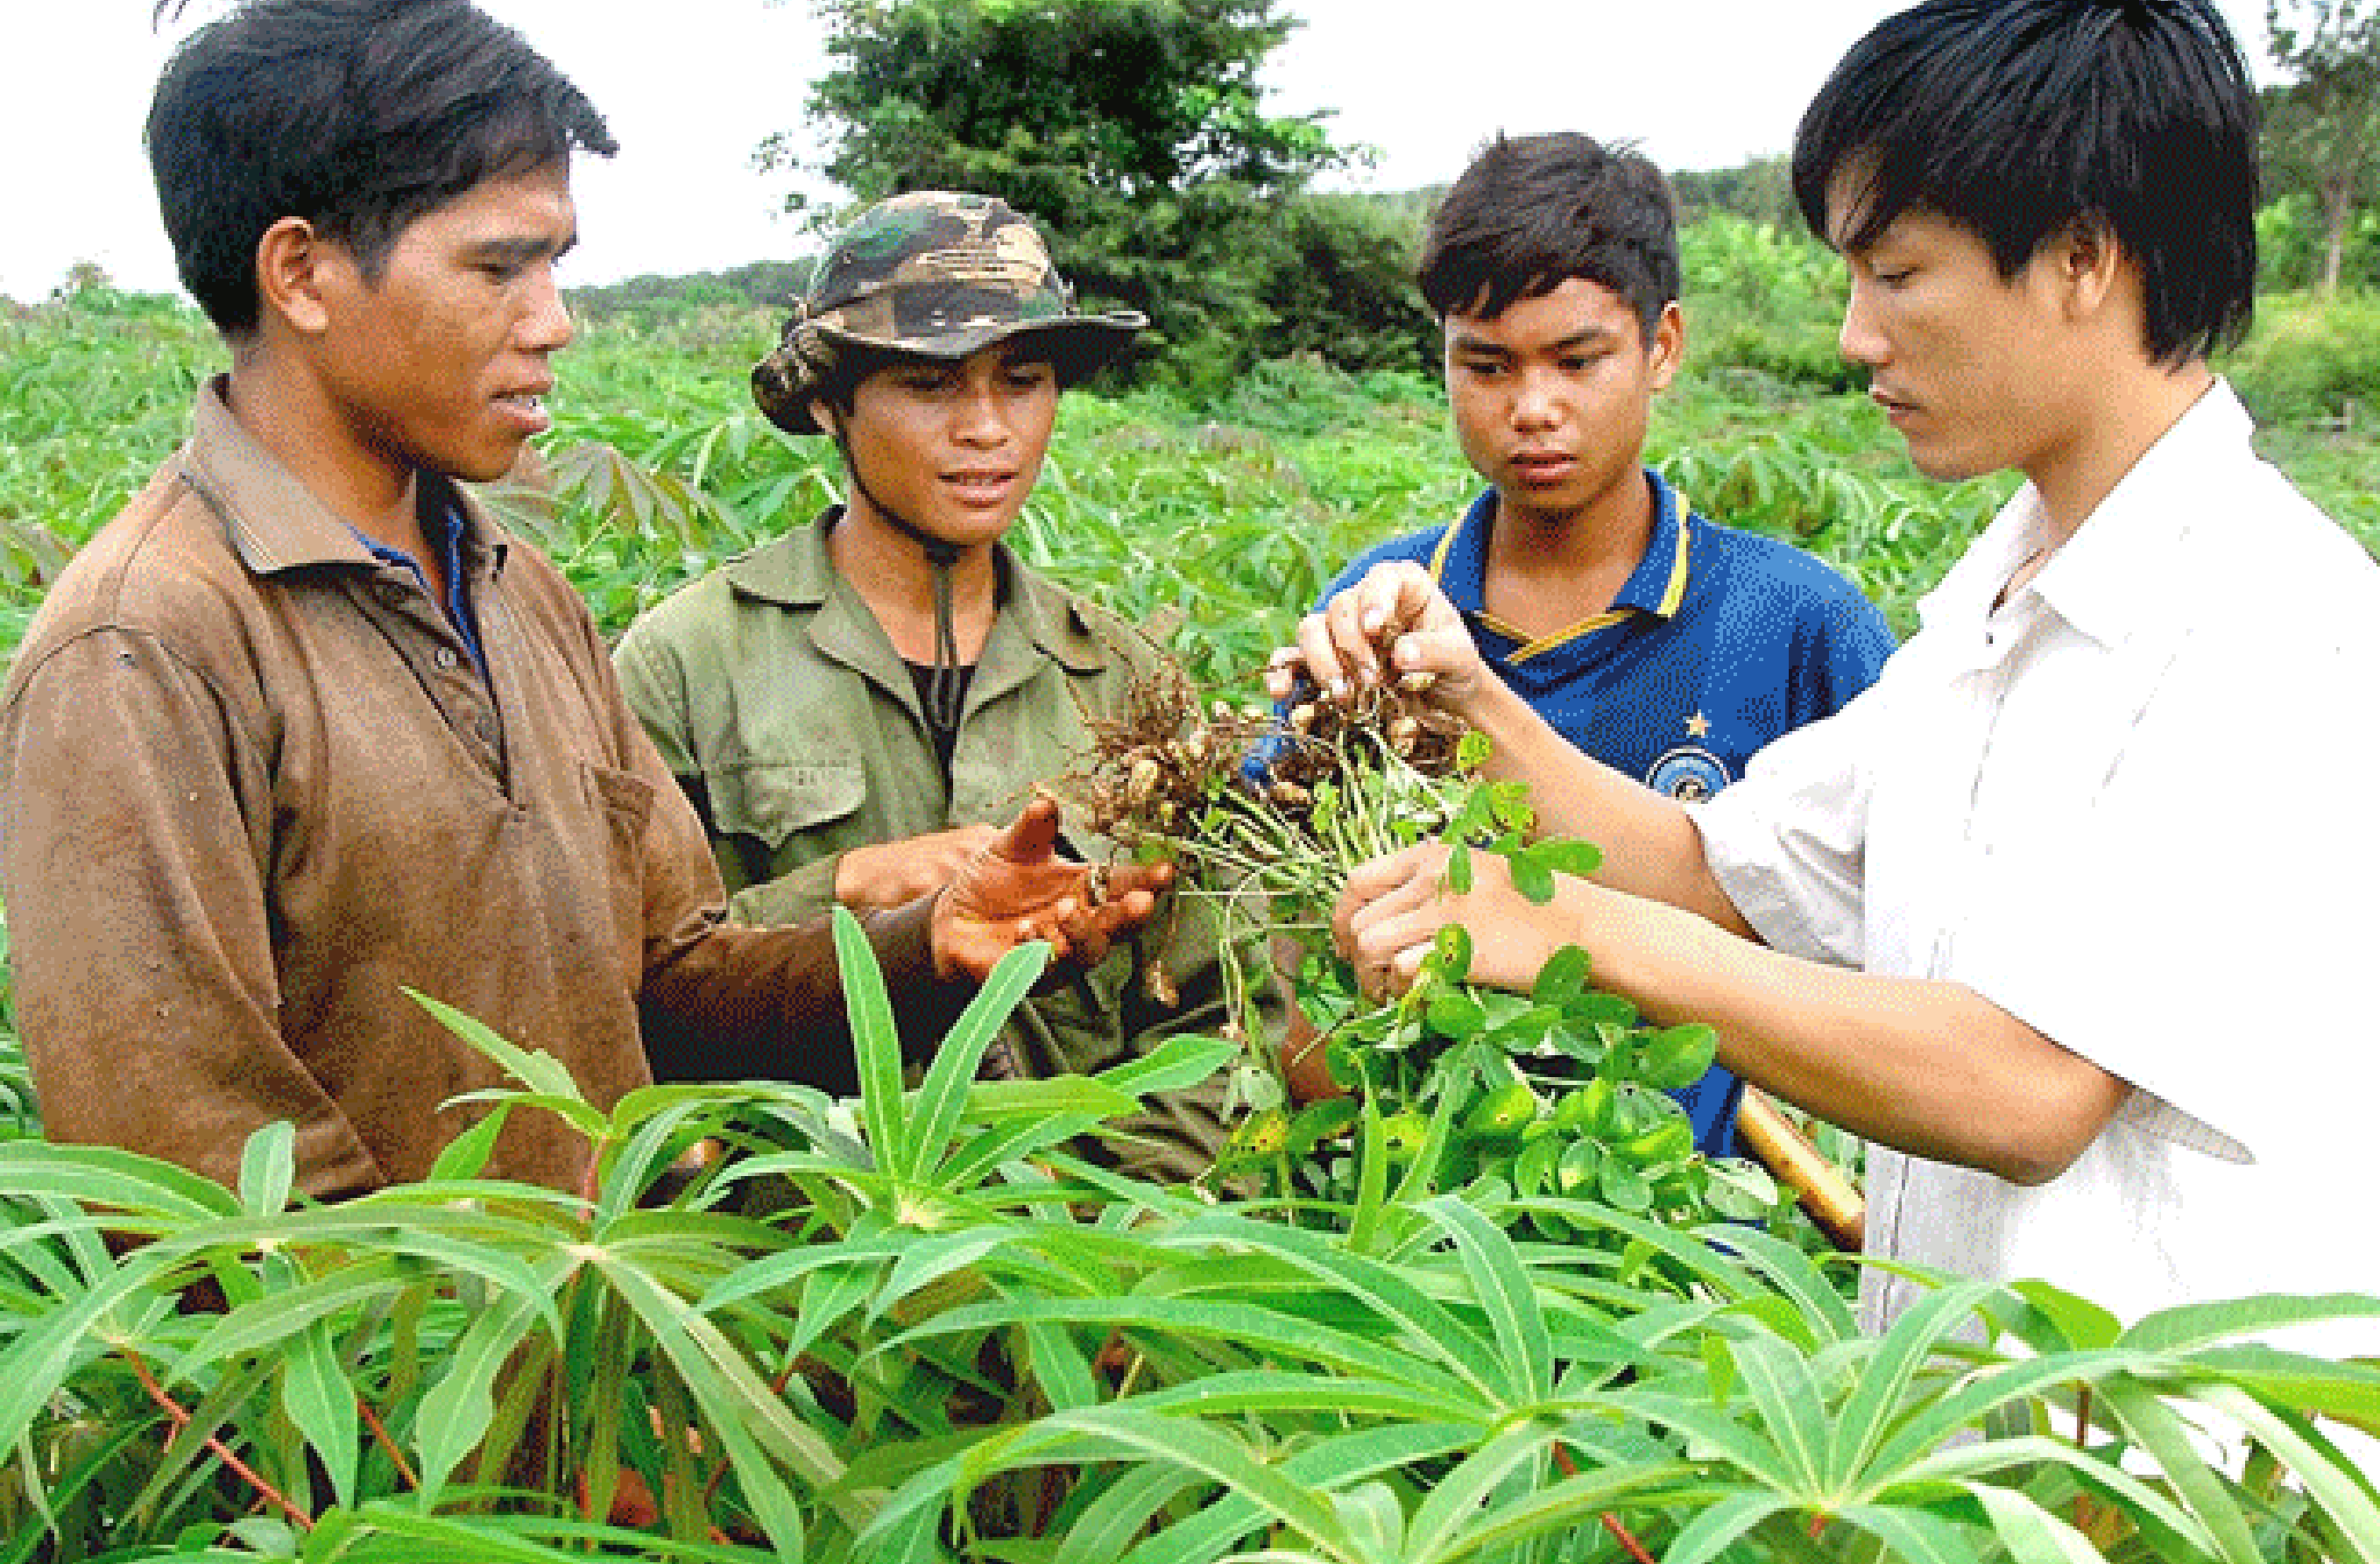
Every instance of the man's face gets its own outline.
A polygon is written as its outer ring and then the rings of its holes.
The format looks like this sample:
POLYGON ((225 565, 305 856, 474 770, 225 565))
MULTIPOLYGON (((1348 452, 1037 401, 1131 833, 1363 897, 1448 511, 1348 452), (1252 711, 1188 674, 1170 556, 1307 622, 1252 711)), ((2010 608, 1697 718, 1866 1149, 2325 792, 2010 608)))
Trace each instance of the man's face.
POLYGON ((327 245, 322 286, 328 323, 316 353, 326 391, 363 460, 383 464, 399 476, 417 467, 476 482, 498 478, 511 468, 524 442, 551 424, 541 401, 553 384, 549 358, 570 341, 574 328, 555 285, 554 262, 576 240, 576 220, 566 165, 557 164, 491 178, 412 222, 396 238, 376 280, 368 279, 344 247, 327 245))
POLYGON ((1671 382, 1682 347, 1682 329, 1676 305, 1666 306, 1647 342, 1633 308, 1616 292, 1586 278, 1572 277, 1542 295, 1521 298, 1493 318, 1453 311, 1444 321, 1446 382, 1456 435, 1467 459, 1498 491, 1504 514, 1557 525, 1586 514, 1613 493, 1641 491, 1640 461, 1652 396, 1671 382))
MULTIPOLYGON (((925 358, 899 360, 870 374, 856 387, 851 413, 841 420, 853 464, 868 494, 930 536, 964 547, 986 545, 1000 539, 1018 515, 1033 490, 1053 428, 1060 390, 1055 369, 1027 344, 995 344, 954 363, 925 358)), ((869 501, 854 487, 853 510, 864 515, 869 501)))
POLYGON ((2081 358, 2065 323, 2057 245, 2046 245, 2014 277, 2003 278, 1985 240, 1961 224, 1919 208, 1901 212, 1869 247, 1851 249, 1842 240, 1856 226, 1845 207, 1855 192, 1839 177, 1829 206, 1829 234, 1851 271, 1851 295, 1838 345, 1844 358, 1870 371, 1871 395, 1906 441, 1913 465, 1929 477, 1955 481, 2009 468, 2030 473, 2057 456, 2071 428, 2062 410, 2070 406, 2081 358))

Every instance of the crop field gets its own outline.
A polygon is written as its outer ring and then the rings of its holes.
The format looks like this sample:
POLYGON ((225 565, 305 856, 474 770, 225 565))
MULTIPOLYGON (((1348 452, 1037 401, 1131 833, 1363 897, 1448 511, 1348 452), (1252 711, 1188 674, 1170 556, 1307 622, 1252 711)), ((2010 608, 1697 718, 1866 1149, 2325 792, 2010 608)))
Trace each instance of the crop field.
MULTIPOLYGON (((1752 1164, 1702 1158, 1658 1089, 1698 1078, 1717 1040, 1706 1025, 1650 1026, 1563 950, 1525 996, 1467 988, 1468 935, 1441 938, 1404 1000, 1366 1001, 1313 951, 1293 983, 1340 1006, 1339 1035, 1416 1076, 1291 1111, 1249 1091, 1249 1028, 1177 1038, 1094 1077, 978 1082, 977 1067, 1047 952, 1013 952, 912 1082, 867 939, 836 915, 862 1092, 849 1104, 771 1082, 647 1090, 599 1108, 554 1064, 443 1008, 440 1019, 518 1081, 502 1111, 561 1113, 589 1143, 589 1179, 572 1194, 481 1177, 491 1134, 462 1134, 426 1181, 327 1206, 293 1196, 295 1131, 259 1130, 230 1188, 113 1149, 44 1143, 0 975, 0 1561, 186 1557, 212 1559, 844 1561, 1627 1560, 2380 1561, 2380 1504, 2314 1415, 2380 1433, 2380 1371, 2247 1346, 2262 1332, 2374 1314, 2380 1299, 2263 1297, 2173 1309, 2128 1324, 2048 1280, 1946 1283, 1882 1334, 1862 1332, 1844 1297, 1856 1271, 1752 1164), (1092 1163, 1079 1139, 1098 1123, 1228 1069, 1243 1108, 1214 1179, 1165 1188, 1092 1163), (2202 1450, 2190 1426, 2216 1416, 2253 1440, 2246 1463, 2202 1450), (1595 1076, 1535 1074, 1564 1049, 1595 1076)), ((1430 381, 1287 359, 1202 397, 1162 384, 1070 393, 1041 483, 1011 540, 1029 559, 1172 644, 1204 690, 1252 701, 1262 660, 1346 558, 1374 540, 1453 515, 1474 490, 1430 381)), ((1823 251, 1726 223, 1689 231, 1690 368, 1656 413, 1651 456, 1706 515, 1799 542, 1846 570, 1907 634, 1919 600, 2011 486, 1926 482, 1831 353, 1840 284, 1823 251)), ((589 301, 535 462, 487 498, 562 565, 613 636, 661 596, 836 497, 832 447, 782 436, 750 405, 746 378, 780 322, 757 307, 589 301)), ((193 391, 226 355, 188 307, 92 288, 0 315, 0 655, 13 650, 56 572, 182 439, 193 391)), ((2380 437, 2363 411, 2374 310, 2289 299, 2229 364, 2277 462, 2369 545, 2380 543, 2380 437)), ((1543 880, 1587 867, 1584 844, 1536 839, 1521 788, 1476 779, 1475 756, 1449 772, 1345 770, 1303 794, 1316 819, 1442 831, 1543 880)), ((1247 842, 1293 843, 1264 862, 1325 868, 1317 842, 1237 794, 1243 725, 1185 808, 1218 862, 1247 842)), ((1334 891, 1314 873, 1302 915, 1277 877, 1230 891, 1286 928, 1314 927, 1334 891)), ((1137 746, 1108 756, 1107 794, 1135 804, 1137 746)))
MULTIPOLYGON (((1199 402, 1163 388, 1069 395, 1040 488, 1013 540, 1029 559, 1109 605, 1170 635, 1202 681, 1227 683, 1248 674, 1342 562, 1372 540, 1453 515, 1474 490, 1432 383, 1412 375, 1346 376, 1312 360, 1266 363, 1222 395, 1199 402)), ((542 443, 559 503, 512 505, 507 513, 560 561, 613 634, 661 594, 831 500, 836 477, 826 443, 783 437, 751 406, 745 379, 779 323, 758 309, 714 308, 591 314, 560 361, 554 430, 542 443)), ((1728 276, 1706 239, 1699 255, 1716 298, 1692 323, 1688 370, 1656 413, 1650 454, 1706 515, 1794 540, 1845 569, 1906 634, 1919 597, 2008 491, 2007 479, 1945 487, 1916 475, 1890 430, 1860 392, 1812 382, 1832 339, 1828 273, 1772 278, 1783 297, 1808 296, 1779 335, 1764 335, 1748 304, 1759 283, 1728 276)), ((11 647, 48 578, 183 437, 192 388, 224 363, 223 348, 195 312, 164 299, 83 293, 0 318, 0 649, 11 647)), ((2380 542, 2379 434, 2352 404, 2266 428, 2266 454, 2368 543, 2380 542)), ((2252 341, 2240 379, 2253 406, 2267 358, 2252 341)), ((2297 330, 2301 312, 2282 310, 2278 331, 2297 330)))

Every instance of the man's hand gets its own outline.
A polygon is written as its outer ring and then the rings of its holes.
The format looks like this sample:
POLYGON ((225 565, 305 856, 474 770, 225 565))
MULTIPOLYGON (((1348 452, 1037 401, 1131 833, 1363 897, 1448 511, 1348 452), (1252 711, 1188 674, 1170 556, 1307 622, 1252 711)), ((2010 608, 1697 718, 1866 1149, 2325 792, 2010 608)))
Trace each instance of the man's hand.
POLYGON ((1459 924, 1473 934, 1471 982, 1526 991, 1552 953, 1576 938, 1567 933, 1561 891, 1547 905, 1533 904, 1513 887, 1506 861, 1492 853, 1472 855, 1472 890, 1458 895, 1446 885, 1447 845, 1430 841, 1370 862, 1354 870, 1334 913, 1335 943, 1354 966, 1364 991, 1375 998, 1389 997, 1410 988, 1440 927, 1459 924))
POLYGON ((1345 700, 1359 687, 1410 674, 1430 675, 1429 698, 1446 709, 1467 716, 1466 704, 1491 681, 1462 616, 1425 569, 1407 561, 1379 564, 1299 624, 1296 645, 1275 651, 1266 671, 1269 693, 1278 702, 1293 698, 1301 673, 1330 699, 1345 700), (1382 666, 1381 648, 1387 647, 1391 666, 1382 666))
POLYGON ((856 848, 844 854, 836 864, 834 886, 835 901, 857 913, 897 907, 950 884, 967 859, 999 835, 997 828, 979 824, 856 848))
POLYGON ((1087 967, 1102 959, 1113 936, 1144 921, 1155 908, 1156 896, 1172 879, 1171 865, 1100 868, 1058 858, 1055 852, 1060 818, 1055 804, 1038 797, 1026 805, 1014 823, 993 835, 962 862, 934 905, 930 935, 938 976, 982 979, 1008 951, 1035 938, 1050 941, 1054 959, 1072 959, 1087 967))

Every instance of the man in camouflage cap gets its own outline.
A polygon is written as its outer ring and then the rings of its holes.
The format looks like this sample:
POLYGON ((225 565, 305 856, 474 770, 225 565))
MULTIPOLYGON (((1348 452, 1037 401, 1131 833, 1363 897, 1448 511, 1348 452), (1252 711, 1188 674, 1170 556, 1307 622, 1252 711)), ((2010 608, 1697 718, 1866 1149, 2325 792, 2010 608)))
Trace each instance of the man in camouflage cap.
MULTIPOLYGON (((864 911, 935 886, 1032 793, 1089 749, 1091 724, 1123 717, 1134 679, 1153 670, 1161 656, 1135 629, 1027 568, 1002 541, 1033 491, 1062 390, 1112 360, 1146 322, 1135 312, 1080 313, 1035 226, 1000 200, 979 195, 916 191, 869 207, 831 245, 775 349, 752 373, 755 400, 787 432, 832 437, 842 455, 849 498, 663 601, 632 627, 614 655, 627 697, 706 819, 736 917, 758 924, 800 921, 837 903, 864 911)), ((1001 1058, 1028 1076, 1106 1069, 1165 1033, 1212 1030, 1224 1019, 1214 929, 1206 908, 1184 901, 1155 935, 1021 1009, 1001 1058)), ((1164 1098, 1115 1157, 1137 1170, 1179 1178, 1204 1170, 1219 1140, 1218 1089, 1164 1098)), ((745 1069, 747 1061, 656 1059, 662 1073, 702 1077, 745 1069)), ((1108 848, 1075 824, 1069 837, 1089 856, 1108 848)))

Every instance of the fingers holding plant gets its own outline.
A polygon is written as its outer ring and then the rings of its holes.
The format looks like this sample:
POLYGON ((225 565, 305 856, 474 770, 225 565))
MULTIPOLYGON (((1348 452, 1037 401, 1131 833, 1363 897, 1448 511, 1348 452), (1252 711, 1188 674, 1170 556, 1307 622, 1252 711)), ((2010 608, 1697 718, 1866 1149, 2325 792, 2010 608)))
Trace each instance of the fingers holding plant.
POLYGON ((1500 854, 1463 853, 1458 871, 1455 850, 1439 841, 1420 843, 1360 867, 1352 873, 1333 917, 1333 937, 1367 992, 1378 998, 1409 988, 1445 927, 1494 931, 1491 937, 1475 938, 1468 976, 1475 984, 1526 991, 1552 954, 1567 941, 1559 893, 1550 903, 1531 899, 1515 885, 1509 861, 1500 854))
POLYGON ((1289 701, 1300 694, 1301 682, 1342 704, 1370 689, 1394 685, 1404 695, 1427 695, 1432 703, 1456 712, 1482 685, 1487 672, 1461 615, 1426 570, 1407 561, 1379 564, 1300 623, 1295 646, 1276 650, 1267 668, 1267 689, 1276 701, 1289 701))

